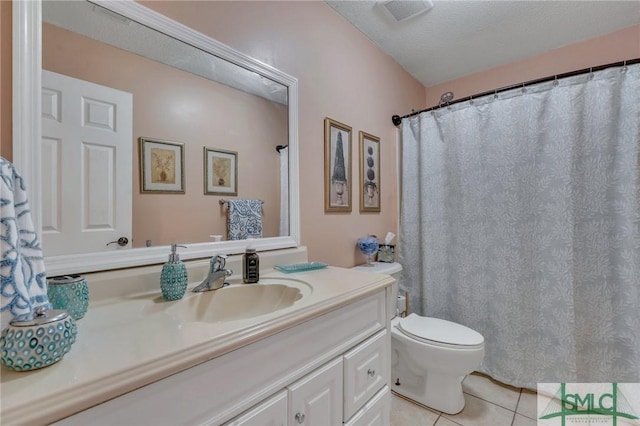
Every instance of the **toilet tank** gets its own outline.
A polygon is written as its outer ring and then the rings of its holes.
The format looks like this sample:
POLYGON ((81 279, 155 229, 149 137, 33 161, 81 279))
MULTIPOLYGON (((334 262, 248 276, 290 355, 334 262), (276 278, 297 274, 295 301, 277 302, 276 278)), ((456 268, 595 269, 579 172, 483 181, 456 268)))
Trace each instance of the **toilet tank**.
MULTIPOLYGON (((403 269, 401 264, 397 263, 374 262, 373 266, 363 265, 359 265, 352 268, 352 269, 389 275, 393 277, 395 280, 392 286, 390 305, 394 307, 393 302, 398 300, 399 284, 400 275, 403 269)), ((400 303, 396 303, 401 311, 404 311, 404 301, 400 303)), ((392 315, 393 318, 395 316, 395 312, 392 315)))

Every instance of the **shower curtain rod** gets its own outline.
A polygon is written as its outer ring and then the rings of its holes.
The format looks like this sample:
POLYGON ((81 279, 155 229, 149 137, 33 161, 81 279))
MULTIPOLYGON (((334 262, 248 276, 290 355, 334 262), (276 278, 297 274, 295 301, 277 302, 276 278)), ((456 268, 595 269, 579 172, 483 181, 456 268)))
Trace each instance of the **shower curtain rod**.
POLYGON ((512 85, 506 86, 496 89, 483 92, 453 101, 444 103, 440 102, 438 105, 408 114, 403 116, 395 115, 392 116, 392 121, 395 126, 399 126, 404 118, 412 117, 421 113, 431 111, 443 107, 485 96, 502 92, 520 87, 524 87, 553 80, 560 79, 593 72, 615 67, 624 66, 640 63, 640 58, 636 58, 634 59, 628 60, 602 65, 550 76, 524 82, 512 85))

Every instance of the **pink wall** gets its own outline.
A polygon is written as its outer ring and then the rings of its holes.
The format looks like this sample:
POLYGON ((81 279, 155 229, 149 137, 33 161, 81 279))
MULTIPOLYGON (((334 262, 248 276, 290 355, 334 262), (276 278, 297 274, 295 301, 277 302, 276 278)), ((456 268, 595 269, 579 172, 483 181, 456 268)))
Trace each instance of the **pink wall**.
POLYGON ((238 50, 295 76, 299 82, 300 192, 302 244, 308 247, 310 259, 346 267, 365 262, 355 245, 358 237, 371 233, 382 236, 388 231, 397 232, 396 130, 391 121, 390 116, 424 105, 424 88, 372 42, 323 2, 244 2, 153 2, 143 2, 148 7, 186 24, 238 50), (353 174, 352 213, 324 213, 324 171, 324 117, 329 117, 352 127, 352 170, 353 174), (359 213, 358 162, 358 134, 360 130, 381 137, 381 213, 359 213))
POLYGON ((277 236, 279 224, 279 163, 275 146, 287 142, 287 116, 286 107, 115 48, 48 24, 43 24, 43 68, 52 71, 132 93, 134 110, 133 141, 133 247, 142 247, 149 238, 153 245, 164 245, 176 242, 198 242, 211 241, 209 234, 226 235, 226 211, 219 204, 220 196, 203 195, 203 146, 238 151, 238 197, 270 200, 263 205, 264 236, 277 236), (185 143, 186 194, 140 194, 138 143, 139 136, 175 141, 185 143))
POLYGON ((300 186, 301 195, 302 244, 308 246, 310 259, 323 261, 340 266, 350 266, 365 261, 355 248, 355 240, 369 232, 382 236, 388 230, 397 231, 395 146, 396 130, 390 120, 391 115, 407 113, 412 109, 435 104, 443 91, 454 90, 457 98, 489 89, 548 75, 628 58, 640 56, 638 26, 556 50, 492 70, 425 89, 388 56, 381 52, 372 42, 323 2, 234 2, 150 1, 143 4, 213 37, 249 55, 297 77, 299 81, 300 186), (351 214, 324 214, 323 177, 323 120, 327 116, 353 127, 352 164, 355 180, 358 167, 357 148, 357 132, 362 130, 380 137, 382 164, 381 182, 382 210, 380 214, 359 214, 358 208, 359 189, 354 185, 352 204, 354 208, 351 214))
POLYGON ((436 105, 444 92, 453 91, 456 99, 460 99, 468 96, 502 87, 549 76, 586 68, 640 57, 640 25, 636 25, 615 32, 553 50, 515 62, 429 87, 425 91, 427 108, 436 105))

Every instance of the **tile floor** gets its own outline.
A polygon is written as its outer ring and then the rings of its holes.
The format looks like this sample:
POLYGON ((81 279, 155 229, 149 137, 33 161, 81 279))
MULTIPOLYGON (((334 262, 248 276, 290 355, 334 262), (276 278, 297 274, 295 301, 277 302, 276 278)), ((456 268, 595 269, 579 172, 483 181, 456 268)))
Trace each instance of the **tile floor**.
POLYGON ((533 391, 512 387, 493 380, 487 376, 479 373, 473 373, 466 377, 462 384, 465 395, 466 405, 462 412, 455 415, 450 415, 426 408, 409 401, 395 394, 392 394, 391 426, 532 426, 536 426, 536 402, 537 394, 533 391))

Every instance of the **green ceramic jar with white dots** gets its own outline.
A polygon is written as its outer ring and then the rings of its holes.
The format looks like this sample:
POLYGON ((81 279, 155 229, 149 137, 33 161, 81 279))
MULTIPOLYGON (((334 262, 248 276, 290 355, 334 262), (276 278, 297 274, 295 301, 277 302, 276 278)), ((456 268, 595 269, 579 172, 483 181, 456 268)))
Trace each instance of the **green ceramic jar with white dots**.
POLYGON ((60 361, 76 341, 77 327, 74 319, 68 312, 59 310, 50 310, 39 308, 33 313, 19 316, 10 322, 8 327, 3 330, 0 336, 0 362, 7 367, 16 371, 28 371, 46 367, 60 361))
POLYGON ((85 279, 79 275, 67 275, 65 276, 54 277, 47 280, 48 287, 47 290, 48 298, 54 309, 67 310, 76 321, 81 318, 86 314, 89 303, 89 291, 87 283, 85 279))

